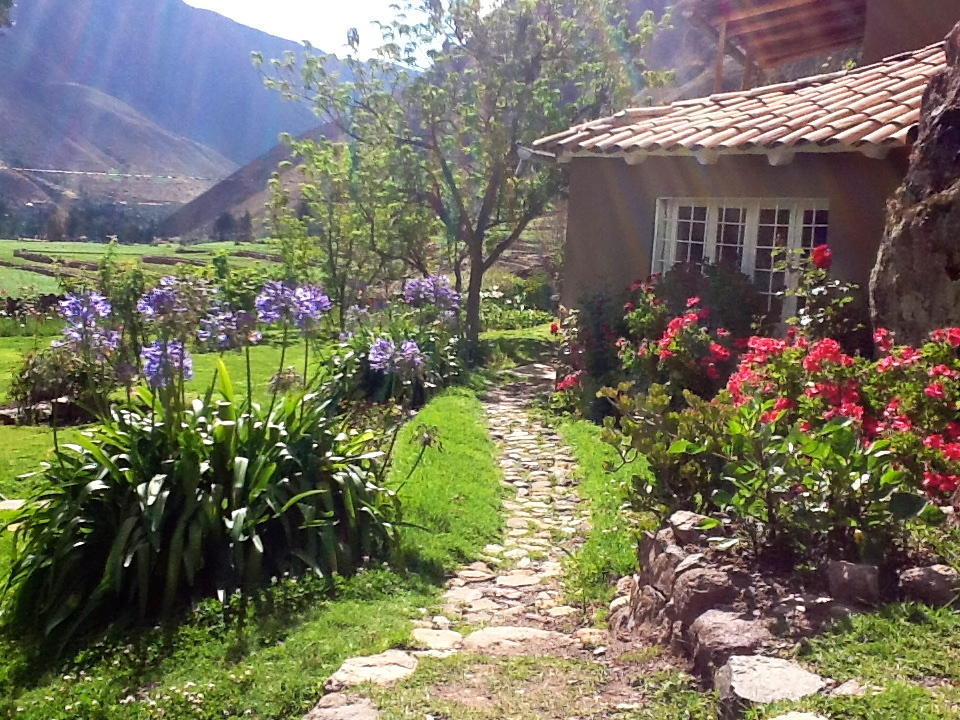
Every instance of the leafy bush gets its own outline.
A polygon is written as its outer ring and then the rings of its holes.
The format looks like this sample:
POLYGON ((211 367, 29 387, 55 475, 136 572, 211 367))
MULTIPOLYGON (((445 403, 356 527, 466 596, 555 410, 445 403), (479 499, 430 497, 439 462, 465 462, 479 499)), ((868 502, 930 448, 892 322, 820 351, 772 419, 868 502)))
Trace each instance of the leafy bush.
MULTIPOLYGON (((548 323, 553 319, 552 313, 536 305, 530 305, 526 299, 522 285, 504 289, 497 286, 484 290, 481 296, 481 320, 484 330, 515 330, 531 328, 548 323)), ((551 305, 548 297, 547 308, 551 305)))
POLYGON ((390 550, 399 509, 394 496, 381 487, 373 434, 349 431, 346 419, 332 414, 323 392, 289 395, 267 412, 238 401, 222 361, 218 366, 217 391, 173 411, 153 393, 141 388, 130 405, 112 409, 101 425, 72 445, 61 447, 46 472, 50 487, 9 521, 16 529, 16 555, 5 590, 10 594, 9 622, 62 643, 82 630, 121 617, 154 617, 167 614, 193 599, 216 594, 221 599, 287 573, 312 572, 324 577, 354 572, 367 558, 384 558, 390 550))
POLYGON ((451 384, 464 370, 458 333, 460 296, 437 276, 407 283, 397 302, 385 306, 375 313, 360 307, 349 308, 344 320, 345 331, 341 337, 342 374, 349 386, 345 396, 380 403, 395 401, 408 407, 421 405, 437 389, 451 384))
MULTIPOLYGON (((627 462, 642 454, 649 462, 653 477, 640 476, 634 487, 634 505, 664 514, 680 508, 725 513, 751 542, 756 554, 772 554, 788 562, 825 556, 890 560, 906 543, 907 521, 942 522, 944 514, 934 506, 960 498, 960 328, 937 329, 922 347, 896 346, 892 334, 880 328, 875 335, 879 359, 848 354, 839 340, 818 335, 831 329, 850 337, 853 331, 839 285, 822 293, 815 289, 828 283, 829 248, 817 248, 798 288, 805 296, 833 298, 809 305, 783 338, 754 336, 732 345, 743 353, 721 392, 712 392, 736 355, 712 337, 693 297, 689 311, 669 321, 657 343, 620 341, 624 367, 636 381, 601 391, 617 416, 607 419, 604 437, 627 462)), ((635 336, 655 337, 670 314, 650 283, 637 285, 626 316, 627 331, 635 336)))

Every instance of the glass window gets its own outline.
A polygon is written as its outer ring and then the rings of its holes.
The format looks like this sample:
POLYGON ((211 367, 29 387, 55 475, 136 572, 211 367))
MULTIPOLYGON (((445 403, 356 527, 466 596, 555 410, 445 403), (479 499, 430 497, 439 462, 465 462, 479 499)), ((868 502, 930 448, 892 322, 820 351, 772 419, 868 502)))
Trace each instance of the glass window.
POLYGON ((760 292, 766 296, 769 311, 776 316, 794 309, 794 298, 784 299, 783 292, 794 280, 778 268, 788 250, 802 250, 808 252, 814 247, 828 242, 829 212, 826 200, 765 199, 707 200, 679 199, 661 199, 658 204, 657 224, 652 272, 662 272, 679 263, 701 264, 705 261, 737 267, 754 279, 760 292))

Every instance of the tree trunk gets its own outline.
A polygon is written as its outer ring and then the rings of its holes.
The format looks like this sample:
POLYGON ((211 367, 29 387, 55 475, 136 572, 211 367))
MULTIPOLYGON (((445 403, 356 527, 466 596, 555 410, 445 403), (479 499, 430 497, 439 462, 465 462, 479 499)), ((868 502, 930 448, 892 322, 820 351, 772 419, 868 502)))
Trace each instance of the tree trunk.
POLYGON ((484 269, 484 264, 482 240, 470 242, 470 271, 467 296, 466 333, 468 360, 471 365, 475 365, 480 361, 479 350, 480 314, 481 292, 484 269))

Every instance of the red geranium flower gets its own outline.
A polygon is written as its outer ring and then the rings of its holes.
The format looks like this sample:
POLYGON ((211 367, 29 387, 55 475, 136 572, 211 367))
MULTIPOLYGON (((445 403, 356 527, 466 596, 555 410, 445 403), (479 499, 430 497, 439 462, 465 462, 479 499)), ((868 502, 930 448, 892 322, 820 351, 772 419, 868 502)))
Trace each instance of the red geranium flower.
POLYGON ((814 264, 818 269, 827 270, 831 267, 832 261, 832 253, 827 245, 820 245, 813 248, 811 255, 814 264))
POLYGON ((687 299, 686 303, 686 307, 691 308, 699 304, 701 300, 699 297, 694 296, 687 299))
POLYGON ((558 323, 555 322, 551 324, 550 329, 551 334, 555 335, 559 333, 560 328, 558 323))
POLYGON ((894 341, 894 333, 885 328, 878 328, 874 333, 873 338, 876 345, 881 351, 889 353, 892 348, 894 341))
POLYGON ((941 400, 945 398, 945 389, 942 383, 930 383, 924 390, 924 394, 932 398, 941 400))

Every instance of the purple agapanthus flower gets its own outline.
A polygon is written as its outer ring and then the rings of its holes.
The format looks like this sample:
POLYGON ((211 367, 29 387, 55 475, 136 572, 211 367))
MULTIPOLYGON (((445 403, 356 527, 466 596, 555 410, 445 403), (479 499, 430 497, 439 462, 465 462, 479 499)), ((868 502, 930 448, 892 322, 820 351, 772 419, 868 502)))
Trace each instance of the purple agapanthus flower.
POLYGON ((294 312, 294 319, 298 327, 305 331, 312 328, 321 318, 327 312, 332 308, 332 303, 329 297, 319 287, 307 285, 296 289, 294 293, 296 306, 294 312))
POLYGON ((371 344, 368 353, 368 359, 371 369, 384 373, 389 373, 393 371, 394 367, 394 357, 396 353, 396 346, 389 338, 379 338, 371 344))
POLYGON ((180 342, 171 342, 157 341, 144 347, 141 354, 143 374, 150 386, 155 389, 166 387, 172 383, 175 378, 181 375, 186 380, 193 378, 193 363, 191 355, 180 342))
POLYGON ((418 345, 415 341, 408 339, 403 341, 395 358, 395 364, 398 368, 406 370, 413 370, 423 365, 425 358, 418 345))
POLYGON ((449 280, 445 277, 437 275, 419 279, 408 280, 404 285, 403 298, 404 302, 413 307, 423 307, 427 305, 433 305, 442 310, 455 310, 459 308, 461 300, 460 293, 449 286, 449 280))
POLYGON ((137 303, 137 310, 148 319, 156 319, 173 315, 179 311, 179 305, 176 287, 170 283, 165 283, 145 293, 137 303))
POLYGON ((59 305, 61 315, 70 324, 76 326, 90 326, 98 320, 109 316, 112 311, 111 304, 105 296, 95 292, 87 292, 78 294, 69 294, 59 305))
POLYGON ((263 323, 272 323, 284 319, 290 319, 296 311, 297 306, 296 293, 295 289, 286 283, 279 281, 271 281, 265 284, 255 301, 255 305, 258 317, 263 323))
POLYGON ((197 332, 197 338, 200 343, 209 347, 220 350, 227 350, 259 344, 262 338, 262 334, 256 330, 256 318, 253 314, 243 310, 235 312, 221 310, 217 308, 213 308, 211 313, 200 320, 200 328, 197 332))

